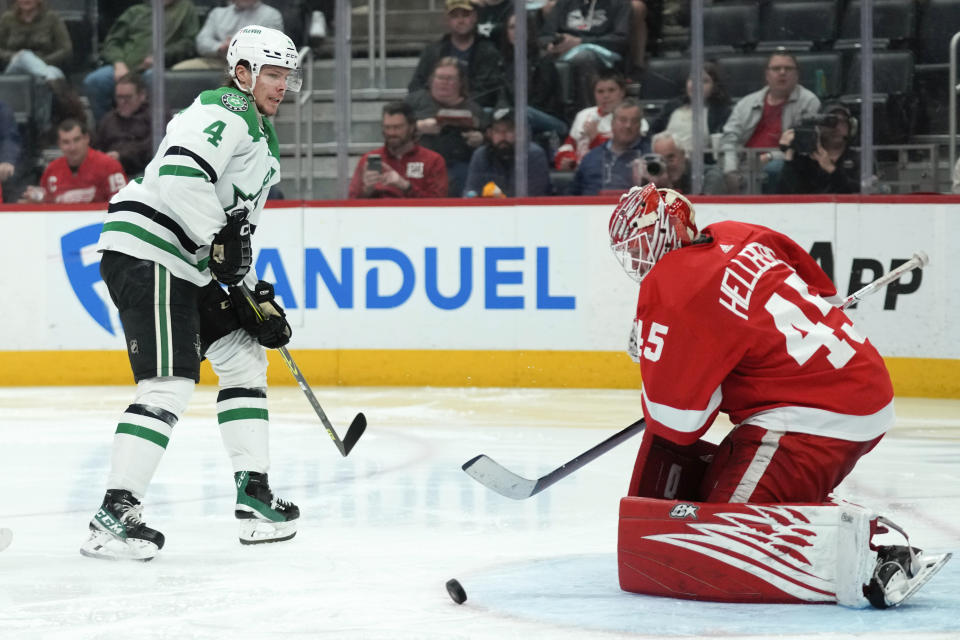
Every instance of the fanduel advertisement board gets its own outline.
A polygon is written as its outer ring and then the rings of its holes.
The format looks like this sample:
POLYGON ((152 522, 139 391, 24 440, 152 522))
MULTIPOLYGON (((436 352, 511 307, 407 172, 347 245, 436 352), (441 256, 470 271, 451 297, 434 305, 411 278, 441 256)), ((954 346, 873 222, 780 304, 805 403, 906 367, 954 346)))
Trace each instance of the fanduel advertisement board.
MULTIPOLYGON (((268 208, 254 237, 256 266, 259 277, 273 282, 295 328, 295 349, 518 350, 622 351, 631 322, 637 287, 612 259, 605 233, 612 204, 562 204, 549 206, 313 207, 268 208)), ((763 224, 791 236, 815 256, 845 296, 923 249, 932 263, 861 303, 849 313, 885 356, 959 359, 960 347, 950 328, 950 319, 960 317, 960 296, 952 282, 960 259, 946 245, 960 233, 957 205, 927 202, 728 204, 699 203, 697 210, 700 226, 726 218, 763 224)), ((0 351, 123 350, 124 344, 118 318, 100 277, 95 247, 103 214, 95 211, 0 212, 0 262, 7 296, 0 326, 0 351)))

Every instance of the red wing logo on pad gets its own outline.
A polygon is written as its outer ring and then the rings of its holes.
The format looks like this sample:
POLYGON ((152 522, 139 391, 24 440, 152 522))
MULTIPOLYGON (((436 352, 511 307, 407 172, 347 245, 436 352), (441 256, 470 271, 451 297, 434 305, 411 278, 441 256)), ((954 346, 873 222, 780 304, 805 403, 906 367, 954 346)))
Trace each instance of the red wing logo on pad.
MULTIPOLYGON (((741 505, 745 512, 714 513, 708 522, 686 523, 689 533, 670 533, 644 536, 645 539, 676 546, 704 555, 751 575, 795 597, 808 601, 831 600, 835 598, 835 586, 832 581, 816 575, 811 570, 824 564, 815 557, 831 545, 813 545, 817 536, 809 519, 799 510, 776 506, 741 505)), ((682 503, 674 506, 669 514, 671 518, 696 518, 697 506, 682 503)))

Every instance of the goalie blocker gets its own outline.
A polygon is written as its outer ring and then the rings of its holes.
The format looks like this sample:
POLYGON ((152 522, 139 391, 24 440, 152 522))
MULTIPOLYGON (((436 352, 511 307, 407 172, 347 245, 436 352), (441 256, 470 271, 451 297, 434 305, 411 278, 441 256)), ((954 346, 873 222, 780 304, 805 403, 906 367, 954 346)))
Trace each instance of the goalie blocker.
POLYGON ((618 569, 621 589, 641 594, 710 601, 762 603, 835 603, 851 607, 894 607, 909 598, 949 560, 950 554, 926 555, 911 546, 903 530, 870 510, 849 503, 797 504, 704 503, 696 501, 701 480, 717 446, 702 440, 684 448, 647 433, 637 458, 628 496, 621 499, 618 536, 618 569), (878 545, 874 539, 892 529, 904 537, 906 545, 878 545))

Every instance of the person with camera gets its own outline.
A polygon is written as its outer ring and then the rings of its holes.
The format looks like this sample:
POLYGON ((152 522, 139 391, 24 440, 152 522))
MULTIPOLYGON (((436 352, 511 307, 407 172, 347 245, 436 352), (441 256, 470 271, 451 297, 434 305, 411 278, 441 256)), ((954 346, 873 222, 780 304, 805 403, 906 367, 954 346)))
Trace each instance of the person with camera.
POLYGON ((349 188, 349 198, 423 198, 447 196, 447 171, 443 156, 418 144, 416 136, 416 122, 412 106, 402 102, 391 102, 384 105, 382 115, 382 129, 384 145, 365 154, 358 163, 349 188))
MULTIPOLYGON (((634 174, 634 184, 640 186, 655 181, 657 185, 685 194, 692 194, 692 168, 685 150, 678 140, 675 134, 669 131, 661 131, 653 136, 651 144, 652 153, 644 155, 635 161, 633 168, 634 174)), ((725 193, 723 173, 714 165, 706 165, 704 169, 704 178, 703 193, 713 195, 725 193)))
POLYGON ((780 138, 779 145, 784 154, 784 165, 780 175, 777 189, 778 193, 791 194, 860 193, 860 179, 859 154, 851 150, 850 143, 856 133, 856 121, 847 107, 839 103, 825 105, 819 115, 802 120, 795 128, 786 130, 780 138))

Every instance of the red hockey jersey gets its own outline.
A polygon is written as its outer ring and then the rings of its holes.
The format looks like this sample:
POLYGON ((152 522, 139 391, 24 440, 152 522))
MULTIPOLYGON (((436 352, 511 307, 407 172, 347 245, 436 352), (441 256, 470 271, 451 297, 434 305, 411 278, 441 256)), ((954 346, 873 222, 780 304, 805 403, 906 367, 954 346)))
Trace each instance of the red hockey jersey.
POLYGON ((73 203, 108 202, 127 182, 126 176, 120 163, 106 154, 91 148, 75 173, 69 166, 64 157, 57 158, 48 165, 41 178, 40 185, 45 191, 44 202, 73 203))
POLYGON ((883 434, 894 422, 892 386, 882 358, 872 344, 856 331, 849 317, 821 297, 837 295, 834 285, 804 249, 785 236, 762 226, 724 221, 702 230, 714 240, 678 249, 665 255, 643 279, 638 301, 635 330, 643 384, 643 406, 649 429, 678 444, 694 443, 709 427, 720 410, 728 414, 734 424, 747 423, 772 430, 798 432, 863 442, 883 434))

